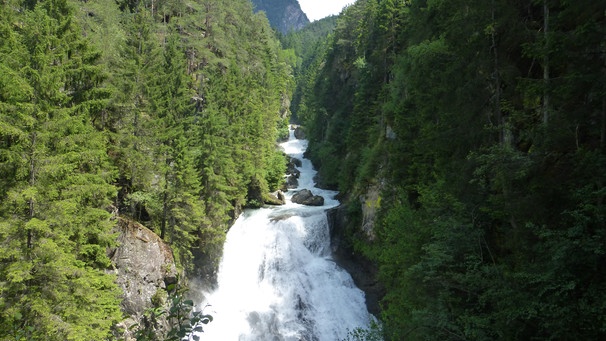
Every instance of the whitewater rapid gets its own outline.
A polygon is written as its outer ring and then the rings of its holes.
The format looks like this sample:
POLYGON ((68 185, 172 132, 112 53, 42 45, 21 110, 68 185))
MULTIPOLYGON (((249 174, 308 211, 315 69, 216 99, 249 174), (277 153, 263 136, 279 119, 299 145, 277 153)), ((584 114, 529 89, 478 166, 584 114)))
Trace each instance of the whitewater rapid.
POLYGON ((213 321, 204 327, 204 333, 200 334, 202 340, 239 341, 334 341, 346 339, 349 332, 357 328, 368 328, 371 317, 366 308, 364 293, 355 286, 349 274, 335 263, 331 257, 330 237, 326 210, 339 204, 335 198, 336 192, 316 188, 313 179, 315 172, 309 160, 302 158, 307 146, 307 140, 296 140, 291 129, 289 140, 281 145, 287 155, 301 160, 299 187, 286 193, 287 203, 283 206, 244 211, 228 232, 218 273, 218 288, 207 296, 204 313, 213 315, 213 321), (289 198, 300 189, 308 189, 326 199, 323 207, 308 207, 292 203, 289 198))

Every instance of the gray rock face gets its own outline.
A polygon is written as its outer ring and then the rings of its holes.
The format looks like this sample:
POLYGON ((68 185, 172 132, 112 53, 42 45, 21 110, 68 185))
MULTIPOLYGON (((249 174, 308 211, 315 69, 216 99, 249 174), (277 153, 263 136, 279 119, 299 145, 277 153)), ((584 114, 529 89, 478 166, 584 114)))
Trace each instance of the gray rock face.
POLYGON ((294 163, 293 162, 289 162, 288 166, 287 164, 287 169, 286 173, 287 175, 291 175, 298 179, 300 176, 300 171, 296 168, 294 163))
POLYGON ((114 266, 113 273, 117 274, 117 282, 123 291, 122 309, 126 314, 139 317, 151 306, 152 297, 160 290, 164 290, 168 284, 177 282, 177 272, 171 248, 153 232, 142 225, 119 217, 117 228, 119 246, 108 251, 114 266))
POLYGON ((291 201, 295 203, 302 204, 303 201, 307 200, 313 196, 312 192, 311 191, 307 189, 303 189, 296 193, 292 196, 291 201))
POLYGON ((291 201, 294 203, 311 206, 324 206, 324 199, 322 196, 314 195, 311 191, 307 189, 303 189, 292 196, 291 201))
POLYGON ((305 133, 302 127, 300 126, 298 126, 295 128, 294 135, 297 139, 305 139, 306 137, 305 133))
POLYGON ((381 308, 379 303, 385 295, 385 289, 382 284, 378 281, 377 275, 378 269, 377 264, 364 257, 362 253, 354 251, 352 243, 348 241, 351 229, 354 228, 351 221, 347 220, 346 206, 342 205, 327 211, 329 223, 333 256, 337 264, 347 270, 352 277, 357 287, 364 291, 366 296, 366 302, 369 312, 376 316, 381 315, 381 308))
POLYGON ((255 11, 264 11, 272 27, 284 34, 286 34, 290 31, 297 31, 309 24, 309 20, 306 15, 302 10, 297 0, 252 0, 255 7, 255 11))
POLYGON ((362 229, 365 233, 369 241, 373 241, 376 237, 375 228, 374 230, 377 213, 380 208, 381 199, 380 194, 382 190, 381 182, 377 182, 368 186, 365 193, 359 197, 360 202, 360 206, 362 210, 362 216, 363 220, 362 225, 362 229))
POLYGON ((323 206, 324 204, 324 199, 323 197, 318 195, 314 195, 308 200, 303 201, 302 205, 315 206, 323 206))

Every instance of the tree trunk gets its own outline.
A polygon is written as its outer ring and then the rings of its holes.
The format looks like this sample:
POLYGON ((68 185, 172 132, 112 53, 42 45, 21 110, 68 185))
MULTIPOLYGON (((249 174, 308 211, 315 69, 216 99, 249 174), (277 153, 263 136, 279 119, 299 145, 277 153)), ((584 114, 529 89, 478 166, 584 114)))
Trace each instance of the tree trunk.
POLYGON ((602 150, 604 150, 606 146, 606 98, 603 98, 602 103, 601 122, 602 120, 600 139, 600 146, 602 150))
POLYGON ((500 106, 501 96, 501 84, 499 66, 499 59, 496 35, 496 16, 495 1, 492 0, 491 12, 493 28, 491 34, 491 42, 492 44, 491 49, 493 53, 493 78, 495 83, 494 108, 498 129, 499 139, 499 143, 502 145, 507 143, 506 138, 509 134, 506 131, 505 120, 500 106))
MULTIPOLYGON (((29 184, 32 188, 35 184, 35 156, 36 138, 36 134, 34 131, 31 135, 31 151, 29 168, 30 176, 29 180, 29 184)), ((35 202, 33 197, 30 197, 28 201, 29 209, 28 216, 29 220, 33 219, 35 214, 35 202)), ((33 245, 33 234, 31 230, 27 230, 27 250, 31 249, 33 245)))
POLYGON ((544 46, 543 75, 544 87, 542 115, 543 117, 543 123, 547 125, 549 118, 549 109, 550 105, 549 86, 550 75, 549 60, 549 46, 550 48, 549 39, 549 7, 547 3, 547 0, 543 0, 544 24, 544 40, 545 38, 544 46))
POLYGON ((165 175, 165 182, 163 198, 163 208, 161 224, 161 230, 160 237, 163 241, 164 240, 166 233, 166 226, 168 211, 168 170, 165 175))

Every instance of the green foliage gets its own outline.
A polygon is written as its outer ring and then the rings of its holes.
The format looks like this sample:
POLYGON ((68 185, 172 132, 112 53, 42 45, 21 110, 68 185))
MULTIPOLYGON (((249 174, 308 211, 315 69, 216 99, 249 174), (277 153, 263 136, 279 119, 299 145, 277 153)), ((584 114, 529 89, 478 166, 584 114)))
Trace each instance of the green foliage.
POLYGON ((212 315, 205 314, 201 311, 195 311, 193 301, 185 298, 188 290, 176 284, 172 284, 167 287, 169 307, 157 306, 148 309, 144 315, 142 326, 134 325, 133 328, 137 328, 135 335, 137 341, 165 341, 200 340, 199 336, 192 333, 203 333, 203 325, 210 323, 213 319, 212 315), (163 328, 162 321, 166 320, 168 326, 163 328))
POLYGON ((3 243, 0 247, 0 272, 3 279, 0 291, 0 335, 1 339, 18 338, 33 340, 74 340, 103 339, 108 337, 111 326, 121 318, 119 307, 119 292, 112 277, 103 271, 110 265, 105 249, 115 243, 111 230, 114 224, 106 209, 116 192, 112 185, 113 171, 106 154, 106 139, 92 124, 106 103, 108 94, 101 86, 105 76, 97 62, 100 56, 80 35, 80 30, 73 20, 73 11, 66 1, 57 0, 33 3, 20 11, 16 2, 2 9, 3 32, 9 38, 3 45, 13 50, 2 49, 2 69, 10 70, 8 78, 3 78, 3 86, 17 85, 25 92, 17 93, 2 91, 2 141, 3 177, 11 179, 3 182, 0 228, 3 243))
MULTIPOLYGON (((352 227, 353 244, 379 267, 379 279, 386 288, 381 317, 385 339, 495 340, 601 338, 605 337, 603 295, 604 232, 604 156, 606 141, 603 69, 604 4, 588 1, 578 5, 567 2, 453 1, 418 1, 358 0, 338 18, 334 33, 321 43, 320 57, 299 71, 310 78, 297 80, 306 87, 294 110, 306 126, 310 143, 309 152, 325 182, 339 187, 346 199, 363 196, 369 181, 383 184, 382 202, 372 241, 352 227)), ((362 225, 356 199, 351 199, 349 219, 352 224, 362 225)))
MULTIPOLYGON (((107 340, 111 328, 121 317, 119 292, 112 277, 104 272, 111 264, 105 250, 115 244, 114 214, 128 215, 150 227, 172 246, 179 268, 191 270, 195 248, 212 261, 217 261, 228 224, 245 204, 249 180, 256 175, 266 190, 277 188, 286 164, 275 146, 279 128, 283 131, 288 121, 288 104, 293 85, 288 53, 283 52, 265 16, 253 14, 251 3, 244 0, 225 2, 202 0, 186 3, 179 0, 130 1, 0 0, 0 195, 0 339, 61 340, 107 340)), ((192 305, 184 300, 173 302, 176 310, 166 313, 177 320, 184 320, 192 305)), ((188 317, 191 329, 209 318, 199 315, 188 317)))
POLYGON ((268 168, 265 175, 265 179, 268 184, 268 190, 273 192, 281 188, 283 184, 285 171, 286 159, 285 155, 281 152, 275 149, 268 157, 268 168))
POLYGON ((286 35, 281 37, 281 41, 288 54, 286 59, 293 68, 295 77, 296 85, 293 95, 291 106, 290 106, 293 113, 292 122, 298 122, 306 115, 306 101, 310 96, 315 78, 316 69, 324 56, 325 40, 328 35, 333 31, 336 24, 336 16, 332 16, 314 22, 308 25, 301 30, 290 32, 286 35))
MULTIPOLYGON (((290 69, 267 21, 262 15, 254 15, 249 1, 235 1, 228 6, 215 1, 196 1, 185 7, 181 1, 131 2, 126 1, 114 6, 113 10, 122 9, 120 26, 116 29, 114 19, 103 17, 107 29, 118 30, 125 40, 111 42, 117 54, 107 59, 113 73, 109 79, 114 92, 101 126, 110 138, 109 154, 118 171, 118 191, 117 205, 121 214, 126 214, 148 226, 171 244, 180 267, 190 269, 192 262, 192 248, 201 248, 209 258, 217 258, 229 223, 246 202, 248 183, 254 174, 261 174, 264 187, 277 188, 284 168, 275 146, 279 127, 284 128, 288 119, 287 103, 292 83, 289 79, 290 69)), ((90 28, 97 28, 99 23, 83 18, 90 28)), ((85 9, 94 11, 95 7, 84 5, 85 9)))
POLYGON ((352 331, 348 332, 347 338, 341 341, 383 341, 382 332, 382 327, 378 322, 373 320, 370 325, 370 328, 367 329, 357 328, 352 331))

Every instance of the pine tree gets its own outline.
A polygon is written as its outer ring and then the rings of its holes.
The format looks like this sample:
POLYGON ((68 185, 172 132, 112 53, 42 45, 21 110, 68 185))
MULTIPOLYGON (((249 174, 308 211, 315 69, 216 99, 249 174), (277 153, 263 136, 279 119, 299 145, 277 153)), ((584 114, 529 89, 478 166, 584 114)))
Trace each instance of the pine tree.
MULTIPOLYGON (((490 340, 604 338, 603 308, 603 297, 604 225, 604 121, 604 3, 589 1, 578 4, 554 1, 387 1, 359 1, 345 11, 329 44, 324 61, 316 69, 315 87, 306 101, 311 155, 320 165, 320 174, 341 177, 344 196, 356 198, 368 179, 378 178, 385 186, 372 241, 367 240, 355 225, 351 228, 361 250, 378 263, 380 279, 388 291, 382 303, 385 339, 490 340), (338 149, 357 161, 348 165, 329 157, 338 149), (388 137, 385 124, 392 130, 388 137)), ((351 199, 349 222, 359 221, 359 202, 351 199)))
POLYGON ((157 129, 155 134, 160 142, 154 159, 161 161, 160 171, 162 175, 161 193, 162 211, 158 219, 160 237, 169 242, 173 248, 179 264, 185 267, 191 266, 192 250, 197 246, 198 234, 208 223, 204 211, 204 204, 200 197, 202 189, 195 166, 194 158, 197 148, 193 145, 191 136, 194 130, 194 107, 191 101, 191 94, 186 71, 186 63, 178 35, 171 33, 165 44, 162 58, 163 62, 156 75, 154 84, 150 87, 151 107, 155 114, 157 129))
POLYGON ((159 174, 158 163, 153 159, 159 144, 153 122, 156 118, 151 101, 154 78, 160 63, 160 49, 154 30, 154 24, 149 11, 140 3, 133 13, 125 13, 125 24, 126 40, 121 47, 119 64, 114 66, 115 75, 112 80, 116 92, 111 102, 109 125, 111 144, 110 154, 119 171, 118 183, 120 192, 118 205, 121 213, 126 214, 137 220, 149 222, 155 213, 156 217, 162 209, 158 193, 160 189, 153 185, 155 175, 159 174))
POLYGON ((92 121, 104 105, 107 94, 100 86, 104 77, 95 63, 100 54, 90 49, 73 20, 73 11, 65 0, 50 0, 38 3, 28 3, 28 8, 17 15, 18 3, 3 10, 3 29, 7 14, 19 16, 19 27, 11 19, 14 31, 2 30, 10 39, 5 43, 14 51, 3 67, 10 70, 11 79, 25 92, 17 93, 3 92, 2 97, 2 126, 10 128, 2 130, 3 177, 12 177, 12 181, 3 183, 5 191, 1 207, 0 233, 2 237, 0 271, 3 282, 0 291, 0 335, 9 338, 23 338, 35 340, 77 340, 102 339, 108 336, 111 327, 120 317, 118 291, 112 277, 103 273, 110 263, 104 250, 115 242, 110 231, 114 225, 107 210, 116 189, 110 184, 114 176, 105 152, 106 142, 101 133, 94 128, 92 121))

